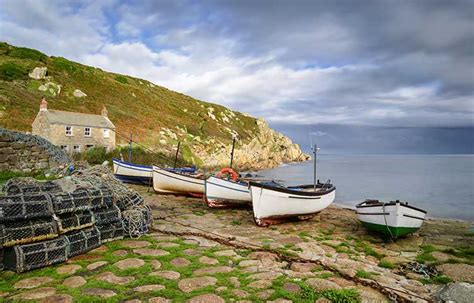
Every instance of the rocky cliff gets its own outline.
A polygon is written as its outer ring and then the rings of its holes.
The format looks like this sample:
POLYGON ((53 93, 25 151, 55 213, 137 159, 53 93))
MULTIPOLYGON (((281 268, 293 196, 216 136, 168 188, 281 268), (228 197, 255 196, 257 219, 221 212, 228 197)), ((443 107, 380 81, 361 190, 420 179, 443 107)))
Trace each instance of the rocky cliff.
POLYGON ((264 121, 219 105, 199 100, 170 90, 145 80, 104 71, 98 68, 87 66, 59 57, 48 56, 36 50, 8 45, 0 42, 0 127, 24 131, 31 131, 31 124, 36 116, 41 98, 45 96, 48 100, 48 106, 52 109, 99 114, 103 106, 107 107, 110 119, 116 125, 118 144, 125 144, 132 133, 134 140, 151 149, 172 155, 178 142, 182 142, 181 157, 200 166, 220 166, 229 164, 232 139, 235 135, 239 138, 235 153, 235 163, 241 167, 257 169, 273 167, 285 162, 302 161, 308 158, 290 139, 272 130, 264 121))

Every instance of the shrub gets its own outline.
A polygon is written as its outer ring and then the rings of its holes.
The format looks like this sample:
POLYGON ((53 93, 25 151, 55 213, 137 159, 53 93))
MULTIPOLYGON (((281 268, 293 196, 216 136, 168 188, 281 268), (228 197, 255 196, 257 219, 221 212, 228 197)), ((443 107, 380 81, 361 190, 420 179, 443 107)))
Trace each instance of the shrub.
POLYGON ((17 64, 10 62, 8 62, 1 65, 0 66, 0 79, 7 81, 11 81, 21 79, 25 79, 28 73, 28 71, 24 67, 17 64))
POLYGON ((128 82, 128 81, 126 77, 121 75, 119 75, 115 77, 115 80, 123 84, 127 84, 128 82))
POLYGON ((105 161, 108 160, 108 156, 107 151, 105 147, 93 147, 89 149, 83 154, 83 160, 87 161, 90 164, 101 164, 105 161))
POLYGON ((75 72, 77 68, 75 63, 72 62, 64 58, 60 57, 54 57, 53 60, 53 64, 57 69, 70 73, 75 72))
POLYGON ((390 262, 385 260, 381 260, 378 265, 379 267, 391 269, 395 268, 395 265, 394 264, 390 262))
POLYGON ((48 57, 44 54, 36 50, 27 48, 19 47, 17 47, 13 49, 8 53, 9 56, 18 58, 23 59, 30 59, 32 60, 46 62, 48 57))

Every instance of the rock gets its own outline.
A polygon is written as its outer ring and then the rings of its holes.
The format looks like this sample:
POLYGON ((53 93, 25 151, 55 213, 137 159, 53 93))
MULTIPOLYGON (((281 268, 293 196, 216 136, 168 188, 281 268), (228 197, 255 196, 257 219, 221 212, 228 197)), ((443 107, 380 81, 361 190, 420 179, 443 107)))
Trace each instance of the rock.
POLYGON ((52 95, 55 96, 59 95, 61 91, 61 85, 53 83, 54 82, 48 82, 44 84, 43 84, 38 87, 38 90, 45 92, 47 91, 48 92, 52 95))
POLYGON ((158 243, 158 246, 162 248, 167 248, 178 247, 179 245, 179 244, 171 242, 160 242, 162 243, 158 243))
POLYGON ((174 236, 171 236, 163 234, 158 234, 160 235, 156 235, 153 237, 156 241, 161 242, 167 242, 179 240, 179 238, 174 236))
POLYGON ((139 299, 130 299, 132 300, 128 300, 123 303, 141 303, 143 302, 139 299))
POLYGON ((193 297, 186 302, 190 303, 225 303, 225 300, 222 298, 214 294, 202 294, 204 295, 200 295, 193 297))
POLYGON ((290 269, 296 272, 311 272, 315 267, 316 269, 316 264, 310 263, 305 263, 293 262, 290 267, 290 269))
POLYGON ((199 258, 199 262, 203 264, 210 265, 215 265, 219 263, 220 262, 216 259, 207 257, 208 256, 203 256, 199 258))
POLYGON ((445 286, 433 296, 441 302, 469 303, 474 302, 474 284, 466 283, 463 282, 459 283, 451 283, 445 286))
POLYGON ((453 259, 456 258, 452 256, 445 253, 439 252, 440 251, 435 251, 430 254, 438 261, 445 262, 449 260, 449 259, 453 259))
POLYGON ((115 256, 122 257, 127 255, 128 253, 128 251, 126 250, 117 250, 113 252, 112 255, 115 256))
POLYGON ((14 286, 15 288, 24 289, 28 289, 35 288, 42 285, 53 281, 53 279, 49 277, 31 277, 33 278, 29 278, 23 279, 15 283, 14 286))
MULTIPOLYGON (((319 298, 313 303, 332 303, 332 301, 326 298, 322 297, 320 298, 319 298)), ((370 303, 376 303, 374 302, 380 303, 384 302, 382 301, 375 301, 370 303)), ((367 303, 369 303, 368 301, 367 303)))
POLYGON ((153 269, 156 270, 160 269, 162 265, 161 265, 160 261, 156 260, 152 260, 150 263, 153 269))
POLYGON ((294 301, 282 298, 279 298, 273 301, 267 301, 267 303, 291 303, 294 301))
POLYGON ((88 288, 90 289, 86 289, 82 292, 85 296, 86 295, 103 298, 109 298, 115 296, 116 294, 114 291, 106 289, 96 288, 88 288))
POLYGON ((323 279, 317 278, 311 278, 306 280, 306 284, 307 284, 317 291, 322 291, 330 289, 340 289, 341 287, 337 284, 331 281, 323 279))
POLYGON ((152 284, 150 285, 146 285, 135 287, 134 290, 136 292, 148 292, 159 291, 165 289, 165 286, 156 284, 152 284))
POLYGON ((117 276, 111 272, 104 272, 96 276, 96 279, 102 281, 107 282, 113 284, 123 285, 135 280, 135 278, 130 276, 121 277, 117 276))
POLYGON ((41 288, 35 289, 20 293, 12 297, 11 298, 15 300, 37 300, 52 296, 56 294, 56 289, 51 287, 44 287, 46 288, 41 288))
POLYGON ((299 293, 301 291, 301 287, 298 284, 290 282, 285 282, 283 286, 283 290, 284 289, 290 293, 299 293))
POLYGON ((268 290, 264 290, 257 293, 257 297, 263 300, 265 300, 269 298, 274 292, 274 290, 270 289, 266 289, 268 290))
POLYGON ((171 280, 176 280, 180 278, 180 274, 179 272, 171 271, 158 271, 150 273, 150 276, 156 276, 171 280))
POLYGON ((242 290, 237 289, 232 291, 233 295, 238 298, 245 298, 249 296, 249 293, 243 290, 242 290))
POLYGON ((144 260, 136 258, 129 258, 117 262, 113 265, 121 270, 122 270, 141 267, 145 264, 144 260))
POLYGON ((215 291, 219 293, 226 291, 228 288, 225 286, 221 286, 215 289, 215 291))
POLYGON ((79 89, 75 89, 73 92, 74 97, 80 98, 85 97, 88 95, 86 94, 80 90, 79 89))
MULTIPOLYGON (((183 241, 184 244, 193 245, 197 245, 200 243, 196 241, 191 239, 188 239, 183 241)), ((165 142, 166 144, 166 141, 165 142)))
POLYGON ((230 276, 229 281, 233 286, 233 287, 238 288, 242 285, 241 284, 238 278, 236 277, 231 277, 230 276))
POLYGON ((201 268, 194 271, 193 273, 195 276, 210 275, 208 274, 212 275, 218 273, 227 273, 233 271, 233 269, 229 267, 225 266, 217 266, 213 267, 201 268))
POLYGON ((179 257, 170 261, 170 265, 171 264, 177 267, 185 267, 191 264, 192 263, 188 260, 184 258, 180 257, 179 257))
POLYGON ((360 296, 361 302, 363 303, 384 302, 393 302, 389 300, 385 297, 385 296, 376 290, 367 286, 357 285, 357 290, 360 296))
POLYGON ((259 260, 266 259, 270 259, 274 261, 275 261, 279 259, 277 255, 269 252, 265 252, 257 251, 258 252, 253 252, 248 255, 247 257, 250 259, 259 260))
POLYGON ((63 285, 70 288, 77 288, 87 283, 87 282, 83 277, 79 276, 73 276, 67 278, 63 281, 63 285))
POLYGON ((330 277, 326 279, 335 283, 344 288, 347 287, 355 286, 356 285, 353 281, 345 279, 341 277, 335 276, 332 277, 330 277))
POLYGON ((247 285, 247 286, 251 288, 262 289, 270 287, 272 284, 272 282, 268 280, 259 280, 252 282, 247 285))
POLYGON ((460 264, 451 264, 447 263, 437 266, 436 268, 444 274, 453 280, 457 282, 474 282, 474 266, 466 264, 458 263, 460 264))
POLYGON ((313 260, 313 261, 321 259, 321 257, 325 256, 326 252, 317 244, 312 242, 302 242, 304 243, 299 243, 295 245, 303 251, 297 253, 299 257, 303 258, 304 259, 313 260))
POLYGON ((200 255, 200 252, 195 249, 190 249, 192 248, 188 249, 187 249, 182 252, 187 255, 194 256, 200 255))
POLYGON ((258 266, 262 263, 258 260, 243 260, 239 262, 239 266, 242 267, 258 266))
POLYGON ((251 275, 250 277, 249 275, 249 279, 260 280, 273 280, 282 275, 282 273, 273 271, 268 271, 270 272, 263 272, 251 275))
POLYGON ((45 79, 47 72, 47 67, 35 67, 29 74, 29 76, 30 78, 38 80, 45 79))
POLYGON ((58 274, 60 274, 65 275, 63 274, 72 275, 76 273, 76 271, 77 271, 82 268, 80 265, 72 264, 68 265, 65 265, 61 266, 56 270, 58 274))
POLYGON ((91 271, 103 266, 109 263, 106 261, 98 261, 93 263, 92 263, 87 266, 86 268, 91 271))
POLYGON ((213 247, 218 246, 218 243, 214 241, 205 239, 205 238, 194 236, 189 236, 191 237, 186 237, 186 239, 191 240, 193 240, 197 242, 200 247, 213 247))
POLYGON ((167 299, 163 297, 153 297, 148 300, 148 303, 171 303, 171 300, 167 299))
POLYGON ((182 291, 187 293, 197 289, 202 288, 208 286, 214 285, 217 283, 217 279, 213 277, 205 276, 203 277, 189 278, 183 279, 178 282, 178 288, 182 291))
POLYGON ((108 251, 108 247, 104 245, 101 246, 95 249, 90 251, 90 253, 96 254, 97 253, 104 253, 108 251))
POLYGON ((225 257, 237 256, 237 253, 233 250, 225 250, 221 251, 218 251, 214 253, 214 255, 219 256, 227 256, 225 257))
POLYGON ((121 244, 122 246, 132 248, 140 248, 147 247, 151 245, 151 243, 147 241, 130 240, 128 241, 122 241, 121 244))
POLYGON ((143 248, 139 249, 134 249, 133 252, 139 255, 148 256, 155 256, 153 257, 160 256, 164 256, 169 254, 170 253, 166 251, 161 249, 154 249, 143 248))
POLYGON ((54 294, 56 295, 49 296, 40 301, 42 303, 71 303, 73 302, 73 298, 69 295, 65 294, 54 294))
POLYGON ((406 275, 406 277, 410 279, 419 280, 424 278, 424 275, 416 273, 410 272, 409 271, 406 275))

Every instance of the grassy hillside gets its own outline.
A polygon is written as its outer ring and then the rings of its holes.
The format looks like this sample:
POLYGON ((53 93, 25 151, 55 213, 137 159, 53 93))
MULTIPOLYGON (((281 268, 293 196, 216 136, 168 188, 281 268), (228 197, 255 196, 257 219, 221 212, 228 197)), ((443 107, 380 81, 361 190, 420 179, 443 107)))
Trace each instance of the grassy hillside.
MULTIPOLYGON (((153 84, 145 80, 103 71, 98 68, 87 66, 59 57, 48 56, 36 50, 11 46, 5 43, 0 43, 0 127, 25 131, 31 131, 31 125, 38 111, 41 97, 46 96, 49 108, 54 109, 99 114, 103 105, 109 110, 109 117, 116 126, 119 134, 133 134, 134 139, 146 145, 161 149, 169 149, 179 140, 185 140, 190 147, 195 142, 217 141, 226 145, 231 141, 231 132, 237 132, 243 143, 249 141, 257 130, 256 119, 239 113, 231 111, 222 106, 198 100, 153 84), (27 75, 36 67, 47 67, 47 79, 35 80, 27 75), (72 94, 77 88, 88 96, 80 98, 72 94)), ((189 153, 190 148, 182 150, 189 153)), ((117 138, 123 143, 124 139, 117 138)))

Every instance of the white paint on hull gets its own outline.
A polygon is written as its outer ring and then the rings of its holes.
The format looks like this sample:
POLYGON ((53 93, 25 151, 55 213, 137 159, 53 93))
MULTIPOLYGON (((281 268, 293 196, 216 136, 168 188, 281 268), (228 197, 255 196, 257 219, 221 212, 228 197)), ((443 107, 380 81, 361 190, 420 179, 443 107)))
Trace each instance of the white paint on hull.
POLYGON ((204 186, 205 180, 194 177, 190 175, 187 175, 170 171, 154 166, 153 167, 153 187, 156 192, 171 193, 204 193, 204 186))
POLYGON ((119 161, 114 159, 113 162, 113 168, 114 174, 118 175, 122 175, 131 177, 150 178, 152 177, 152 168, 150 167, 135 165, 130 163, 119 161))
POLYGON ((227 202, 230 204, 247 204, 251 202, 251 198, 250 191, 247 184, 244 184, 211 176, 206 180, 205 185, 205 190, 206 200, 211 203, 216 202, 223 204, 227 202))
POLYGON ((383 206, 357 207, 357 213, 359 220, 368 223, 383 225, 387 225, 391 227, 399 227, 420 228, 427 213, 411 208, 407 207, 398 202, 393 205, 385 205, 385 209, 383 206))
POLYGON ((335 195, 335 190, 320 196, 298 196, 298 191, 294 191, 293 193, 281 192, 252 185, 250 186, 254 216, 256 220, 274 217, 297 216, 312 214, 319 212, 329 206, 334 201, 335 195))

